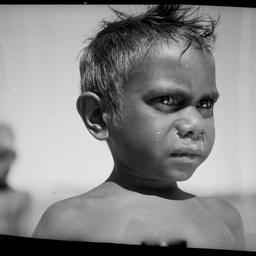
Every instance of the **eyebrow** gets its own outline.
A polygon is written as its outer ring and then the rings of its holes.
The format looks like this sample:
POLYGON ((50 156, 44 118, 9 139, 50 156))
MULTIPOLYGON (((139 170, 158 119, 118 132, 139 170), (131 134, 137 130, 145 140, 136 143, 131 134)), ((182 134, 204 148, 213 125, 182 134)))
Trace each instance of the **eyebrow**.
MULTIPOLYGON (((189 100, 193 97, 191 97, 191 93, 189 89, 178 87, 175 87, 171 88, 153 88, 148 91, 145 95, 144 98, 148 99, 151 98, 157 97, 163 95, 172 95, 183 98, 184 99, 189 100)), ((204 93, 200 96, 200 99, 209 98, 213 99, 215 103, 217 101, 220 96, 220 93, 216 90, 211 90, 211 91, 204 93)))
POLYGON ((158 87, 160 88, 153 88, 148 91, 145 95, 145 97, 149 98, 152 97, 157 97, 163 95, 171 95, 180 96, 186 98, 190 98, 190 91, 184 88, 176 87, 168 88, 164 88, 158 87))

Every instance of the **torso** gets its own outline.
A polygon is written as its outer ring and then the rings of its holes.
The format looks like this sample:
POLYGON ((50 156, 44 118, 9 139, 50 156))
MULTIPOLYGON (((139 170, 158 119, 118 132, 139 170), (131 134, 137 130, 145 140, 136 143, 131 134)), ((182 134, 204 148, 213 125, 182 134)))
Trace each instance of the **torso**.
POLYGON ((134 192, 129 192, 122 194, 110 195, 106 196, 86 197, 86 208, 80 203, 80 210, 86 212, 86 221, 81 218, 77 218, 77 233, 80 240, 92 242, 104 242, 130 244, 136 244, 159 245, 161 244, 170 245, 182 244, 188 247, 221 249, 232 249, 237 250, 239 247, 227 224, 225 214, 220 212, 214 213, 211 205, 215 204, 216 200, 212 203, 211 199, 195 198, 174 201, 153 196, 139 194, 134 192))

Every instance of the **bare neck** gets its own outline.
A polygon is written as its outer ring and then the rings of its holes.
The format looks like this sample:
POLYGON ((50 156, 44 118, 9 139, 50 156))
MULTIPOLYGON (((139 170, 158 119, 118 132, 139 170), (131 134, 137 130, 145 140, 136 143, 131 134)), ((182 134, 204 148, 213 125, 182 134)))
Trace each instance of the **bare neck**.
POLYGON ((113 182, 125 189, 131 191, 147 195, 152 195, 168 199, 177 200, 184 200, 196 197, 183 191, 179 189, 176 182, 169 182, 153 180, 142 177, 137 175, 126 167, 119 163, 115 164, 114 168, 110 176, 106 182, 113 182))

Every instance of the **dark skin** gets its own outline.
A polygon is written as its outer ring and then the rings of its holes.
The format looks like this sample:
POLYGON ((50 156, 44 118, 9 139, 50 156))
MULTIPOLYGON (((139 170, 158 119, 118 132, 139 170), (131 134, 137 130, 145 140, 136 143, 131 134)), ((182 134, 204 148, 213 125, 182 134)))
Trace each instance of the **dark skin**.
POLYGON ((34 237, 98 242, 168 246, 182 246, 202 248, 229 249, 244 249, 243 227, 240 216, 236 210, 229 204, 222 200, 214 198, 199 198, 179 189, 177 182, 189 179, 197 168, 209 155, 213 146, 215 136, 213 106, 219 95, 216 87, 214 59, 211 54, 192 45, 182 56, 184 45, 180 44, 157 48, 154 54, 144 60, 131 78, 128 85, 124 89, 124 99, 122 111, 122 119, 119 124, 119 129, 114 125, 113 118, 103 101, 96 94, 89 92, 82 94, 78 100, 78 109, 90 133, 97 139, 107 141, 114 159, 114 168, 109 178, 105 182, 88 193, 56 203, 47 210, 40 221, 34 233, 34 237))
POLYGON ((191 177, 196 168, 208 157, 212 148, 215 136, 213 106, 218 97, 215 80, 215 70, 212 56, 204 55, 199 50, 186 52, 180 61, 180 47, 171 50, 171 56, 160 55, 156 53, 157 57, 151 58, 142 64, 143 68, 136 73, 125 91, 124 113, 120 130, 109 128, 109 145, 112 150, 115 163, 114 173, 122 171, 137 176, 141 183, 153 181, 149 186, 176 187, 176 182, 186 180, 191 177), (188 157, 177 157, 176 153, 180 150, 184 152, 188 149, 192 151, 188 157), (186 147, 183 142, 185 138, 196 143, 186 147), (203 134, 204 143, 196 137, 203 134), (196 60, 199 65, 194 65, 196 60))

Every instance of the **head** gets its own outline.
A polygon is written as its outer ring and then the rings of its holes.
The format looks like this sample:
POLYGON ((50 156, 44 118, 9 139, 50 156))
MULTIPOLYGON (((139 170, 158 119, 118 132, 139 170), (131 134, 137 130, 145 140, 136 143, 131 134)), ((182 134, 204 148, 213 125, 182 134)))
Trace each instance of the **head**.
POLYGON ((14 143, 14 135, 12 130, 10 126, 2 122, 1 124, 0 122, 0 181, 5 180, 11 165, 13 162, 15 158, 14 143))
POLYGON ((215 81, 215 68, 212 50, 215 39, 214 31, 217 21, 203 18, 198 12, 186 7, 162 5, 149 9, 146 13, 135 16, 128 16, 116 11, 118 19, 113 22, 104 22, 104 27, 83 51, 80 64, 82 93, 77 102, 78 110, 90 132, 98 139, 107 140, 113 156, 129 168, 141 176, 145 175, 145 169, 147 169, 147 178, 163 180, 184 180, 190 177, 194 171, 208 156, 212 148, 214 140, 214 129, 213 106, 218 96, 215 81), (165 170, 156 174, 156 170, 165 170))

